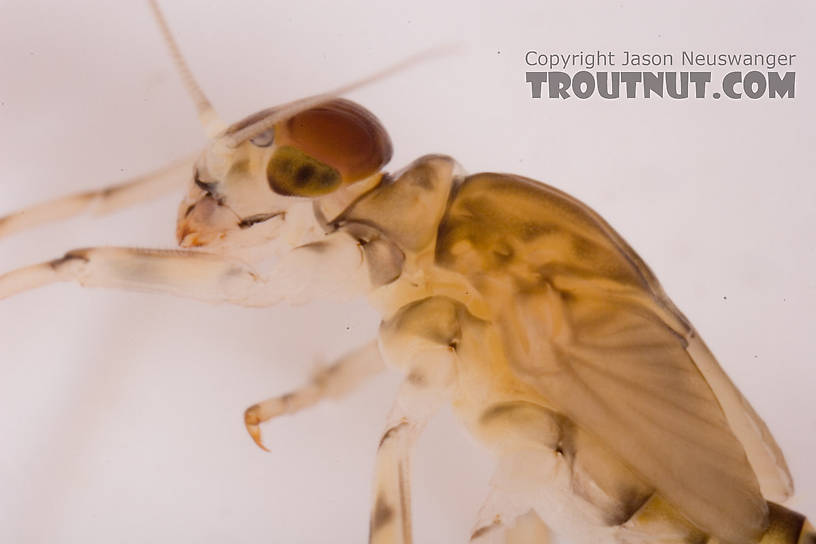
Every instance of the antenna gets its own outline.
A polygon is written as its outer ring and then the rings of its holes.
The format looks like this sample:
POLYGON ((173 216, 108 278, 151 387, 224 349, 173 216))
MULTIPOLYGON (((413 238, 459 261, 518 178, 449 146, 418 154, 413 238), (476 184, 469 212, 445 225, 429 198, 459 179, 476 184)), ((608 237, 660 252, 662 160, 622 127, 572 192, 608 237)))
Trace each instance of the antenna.
POLYGON ((221 132, 226 126, 216 113, 212 105, 199 86, 188 66, 172 34, 165 18, 156 0, 149 0, 149 4, 167 46, 176 69, 194 103, 199 119, 208 137, 212 138, 221 132))
POLYGON ((277 107, 266 116, 248 126, 235 130, 227 129, 227 145, 234 147, 245 141, 254 137, 272 127, 278 122, 306 110, 328 102, 335 98, 389 77, 410 67, 428 60, 460 52, 464 49, 461 45, 449 44, 430 48, 401 60, 367 76, 328 92, 297 100, 277 107))

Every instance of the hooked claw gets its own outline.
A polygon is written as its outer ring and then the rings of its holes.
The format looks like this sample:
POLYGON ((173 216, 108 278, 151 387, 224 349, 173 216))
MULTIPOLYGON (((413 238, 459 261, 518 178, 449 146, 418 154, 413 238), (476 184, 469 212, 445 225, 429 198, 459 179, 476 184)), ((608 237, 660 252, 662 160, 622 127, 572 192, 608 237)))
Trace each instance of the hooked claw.
POLYGON ((255 404, 246 409, 244 415, 244 420, 246 428, 255 443, 264 451, 271 452, 268 448, 264 446, 261 435, 260 424, 262 420, 260 413, 260 406, 255 404))

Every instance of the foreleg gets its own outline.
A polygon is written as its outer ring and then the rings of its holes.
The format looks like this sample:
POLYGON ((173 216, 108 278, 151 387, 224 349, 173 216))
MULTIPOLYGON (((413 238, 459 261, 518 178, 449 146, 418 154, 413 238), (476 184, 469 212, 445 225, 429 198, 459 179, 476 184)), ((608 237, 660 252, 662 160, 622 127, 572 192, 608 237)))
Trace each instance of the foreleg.
POLYGON ((94 190, 68 195, 37 204, 0 217, 0 238, 24 229, 32 228, 46 223, 60 221, 87 212, 101 215, 154 199, 181 188, 191 179, 195 157, 191 156, 154 172, 113 185, 94 190))
POLYGON ((296 390, 281 396, 273 397, 250 407, 245 411, 244 419, 247 430, 257 445, 263 449, 269 451, 263 444, 261 437, 260 424, 278 416, 295 413, 328 398, 337 399, 347 395, 367 379, 381 371, 384 367, 376 341, 372 341, 364 346, 346 355, 330 366, 320 369, 306 385, 296 390))
POLYGON ((57 282, 73 281, 87 287, 105 287, 168 294, 210 302, 223 302, 247 306, 267 306, 283 301, 299 302, 344 288, 359 289, 365 273, 362 252, 354 239, 343 233, 335 233, 316 243, 297 248, 282 258, 268 274, 263 275, 244 262, 224 256, 194 251, 136 249, 132 248, 93 248, 70 251, 62 258, 16 270, 0 276, 0 299, 31 289, 57 282))

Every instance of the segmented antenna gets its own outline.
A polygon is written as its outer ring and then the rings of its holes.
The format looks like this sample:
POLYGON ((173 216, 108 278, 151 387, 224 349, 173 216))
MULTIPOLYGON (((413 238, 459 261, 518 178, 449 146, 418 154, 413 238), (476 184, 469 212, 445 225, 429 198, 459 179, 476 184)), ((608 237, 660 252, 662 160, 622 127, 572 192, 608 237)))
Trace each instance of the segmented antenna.
POLYGON ((155 19, 162 34, 176 68, 195 105, 199 119, 208 137, 212 138, 221 132, 226 126, 216 113, 212 105, 199 86, 188 66, 172 34, 164 16, 156 0, 148 0, 155 19))

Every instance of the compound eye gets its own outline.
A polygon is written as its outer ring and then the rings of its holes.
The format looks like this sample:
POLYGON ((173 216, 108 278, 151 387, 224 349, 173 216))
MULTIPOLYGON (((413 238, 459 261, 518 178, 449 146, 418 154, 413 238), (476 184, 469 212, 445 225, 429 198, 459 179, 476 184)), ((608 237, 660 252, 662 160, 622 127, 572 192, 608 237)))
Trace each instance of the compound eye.
POLYGON ((351 183, 368 177, 380 170, 391 159, 392 149, 390 139, 378 119, 366 109, 348 100, 337 99, 299 113, 280 124, 276 136, 277 143, 281 146, 289 145, 339 172, 344 183, 351 183))
POLYGON ((276 150, 267 166, 267 179, 273 191, 279 194, 286 195, 308 197, 317 197, 334 191, 342 182, 341 175, 337 170, 292 146, 283 146, 276 150))

